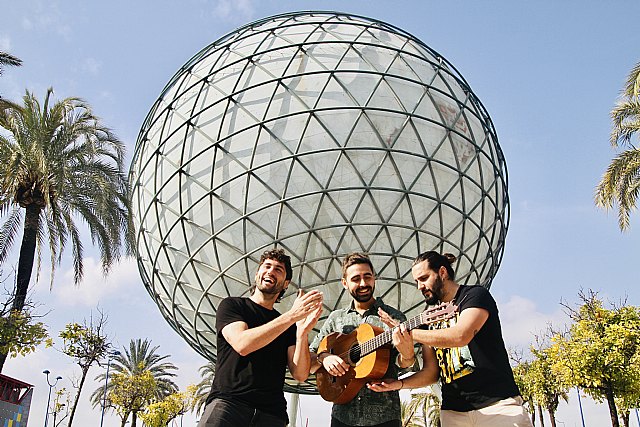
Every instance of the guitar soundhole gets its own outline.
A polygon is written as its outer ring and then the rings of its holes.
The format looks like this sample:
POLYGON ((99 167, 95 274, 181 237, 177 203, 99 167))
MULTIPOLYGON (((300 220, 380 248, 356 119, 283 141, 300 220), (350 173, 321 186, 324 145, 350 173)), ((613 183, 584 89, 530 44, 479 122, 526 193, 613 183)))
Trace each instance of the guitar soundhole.
POLYGON ((361 350, 359 345, 354 345, 356 346, 351 347, 349 351, 349 362, 351 365, 355 365, 360 361, 361 357, 361 350))

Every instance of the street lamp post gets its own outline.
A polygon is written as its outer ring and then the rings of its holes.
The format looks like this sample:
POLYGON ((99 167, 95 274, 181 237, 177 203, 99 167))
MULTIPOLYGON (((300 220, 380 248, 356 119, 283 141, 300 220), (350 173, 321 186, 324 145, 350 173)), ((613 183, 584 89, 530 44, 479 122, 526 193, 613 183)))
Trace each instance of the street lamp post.
POLYGON ((580 388, 576 387, 580 412, 582 424, 582 427, 585 427, 585 423, 584 419, 583 410, 581 403, 581 401, 579 389, 580 388))
POLYGON ((43 372, 46 376, 48 386, 49 384, 49 389, 47 405, 47 410, 46 408, 44 427, 47 427, 48 421, 49 409, 50 403, 50 399, 52 388, 56 385, 58 381, 62 379, 62 377, 61 376, 57 376, 54 383, 53 384, 49 381, 49 377, 50 371, 48 370, 44 370, 43 372))
POLYGON ((106 405, 107 387, 109 375, 110 362, 112 358, 121 354, 119 351, 115 350, 108 353, 107 360, 107 368, 105 378, 105 383, 103 393, 103 400, 101 418, 100 427, 103 427, 104 416, 106 405))

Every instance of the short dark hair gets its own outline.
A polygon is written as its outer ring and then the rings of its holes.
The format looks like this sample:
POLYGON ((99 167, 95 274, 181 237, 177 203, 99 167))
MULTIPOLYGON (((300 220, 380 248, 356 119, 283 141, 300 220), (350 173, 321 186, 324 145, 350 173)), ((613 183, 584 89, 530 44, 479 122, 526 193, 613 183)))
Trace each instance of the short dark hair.
POLYGON ((375 271, 372 263, 369 257, 363 253, 356 252, 348 254, 344 257, 342 263, 342 278, 346 278, 346 272, 349 267, 353 265, 360 264, 367 264, 370 268, 372 273, 375 275, 375 271))
POLYGON ((414 266, 424 261, 427 261, 430 268, 437 272, 441 267, 445 267, 447 271, 450 280, 455 280, 455 272, 452 267, 452 264, 456 262, 456 258, 453 254, 447 253, 443 254, 433 251, 428 251, 422 253, 415 258, 412 265, 414 266))
MULTIPOLYGON (((283 249, 272 249, 264 252, 261 256, 258 264, 258 268, 267 260, 274 260, 283 263, 285 267, 286 275, 285 280, 290 281, 292 278, 293 273, 292 269, 291 260, 289 256, 285 253, 283 249)), ((278 296, 275 302, 280 302, 283 296, 287 289, 283 289, 278 296)), ((255 281, 249 288, 250 295, 254 294, 256 287, 255 281)))
POLYGON ((283 249, 274 249, 263 252, 261 256, 259 262, 259 267, 266 259, 274 260, 283 263, 285 267, 286 275, 286 280, 291 280, 293 275, 291 262, 291 258, 285 253, 283 249))

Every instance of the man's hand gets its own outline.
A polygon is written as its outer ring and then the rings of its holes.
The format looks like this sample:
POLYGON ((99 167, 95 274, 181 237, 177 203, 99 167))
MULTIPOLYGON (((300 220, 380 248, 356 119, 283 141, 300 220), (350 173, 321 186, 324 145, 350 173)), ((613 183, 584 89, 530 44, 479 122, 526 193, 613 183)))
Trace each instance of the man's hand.
POLYGON ((287 314, 296 322, 306 318, 309 314, 313 313, 317 310, 322 308, 322 301, 323 297, 322 293, 316 290, 313 290, 306 293, 301 289, 300 289, 297 296, 287 314))
POLYGON ((322 353, 317 357, 319 357, 324 368, 330 375, 335 376, 342 376, 348 371, 350 367, 340 356, 326 353, 322 353))
POLYGON ((381 308, 378 308, 378 313, 381 321, 391 328, 394 328, 398 326, 401 322, 393 318, 381 308))
POLYGON ((376 392, 386 392, 400 390, 402 387, 402 381, 389 378, 385 378, 385 379, 374 381, 367 383, 367 388, 376 392))
POLYGON ((406 368, 413 365, 415 361, 413 341, 410 331, 407 330, 405 324, 401 324, 393 328, 392 333, 392 342, 400 354, 401 359, 397 364, 402 368, 406 368))
MULTIPOLYGON (((322 303, 322 293, 321 298, 318 306, 315 311, 310 312, 307 316, 301 319, 296 322, 297 330, 298 334, 308 334, 311 330, 316 324, 323 310, 322 303)), ((298 291, 302 293, 302 290, 298 291)))

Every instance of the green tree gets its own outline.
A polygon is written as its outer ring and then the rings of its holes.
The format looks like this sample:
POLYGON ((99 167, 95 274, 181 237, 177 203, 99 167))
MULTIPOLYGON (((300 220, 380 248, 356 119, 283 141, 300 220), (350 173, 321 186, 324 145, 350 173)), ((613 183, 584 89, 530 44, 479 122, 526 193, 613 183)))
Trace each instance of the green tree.
POLYGON ((107 398, 109 402, 121 419, 121 427, 124 427, 130 415, 132 416, 132 421, 131 426, 135 427, 137 423, 137 414, 140 412, 155 398, 157 389, 157 382, 150 371, 143 371, 133 374, 128 372, 122 373, 114 373, 109 379, 110 386, 107 394, 107 398))
MULTIPOLYGON (((38 267, 42 247, 47 244, 50 255, 52 285, 56 266, 60 263, 65 248, 71 240, 75 283, 79 283, 83 276, 83 245, 77 223, 79 217, 88 228, 92 240, 100 250, 102 267, 105 273, 120 258, 122 246, 131 251, 133 241, 129 213, 128 188, 124 162, 124 145, 92 112, 88 104, 78 98, 67 98, 54 103, 49 88, 42 106, 32 93, 26 92, 21 105, 0 99, 0 126, 8 132, 0 132, 0 214, 6 218, 0 229, 0 263, 5 262, 22 225, 22 240, 18 258, 16 292, 12 308, 18 312, 23 309, 37 252, 38 267)), ((0 372, 6 358, 5 354, 0 359, 0 372)))
MULTIPOLYGON (((151 347, 151 342, 147 340, 136 339, 131 341, 128 349, 124 348, 121 354, 114 356, 107 385, 107 407, 115 407, 120 417, 125 416, 123 424, 130 414, 132 417, 132 426, 135 427, 138 412, 150 403, 164 399, 165 397, 178 391, 178 387, 171 378, 177 376, 173 371, 177 370, 176 366, 166 360, 170 355, 161 356, 157 352, 158 346, 151 347), (129 403, 128 412, 111 400, 111 392, 118 383, 113 380, 114 376, 123 381, 127 378, 137 382, 146 371, 154 380, 154 390, 150 395, 145 393, 133 393, 128 395, 134 397, 139 395, 146 396, 147 400, 138 405, 139 400, 131 398, 123 400, 129 403)), ((91 394, 91 400, 94 407, 103 403, 104 387, 100 386, 91 394)), ((96 376, 96 381, 104 384, 106 373, 96 376)))
POLYGON ((185 392, 177 392, 165 397, 163 400, 149 404, 144 412, 140 414, 140 418, 146 427, 166 427, 171 420, 193 409, 195 401, 194 400, 197 387, 190 384, 185 392))
POLYGON ((632 139, 640 129, 640 62, 630 72, 621 98, 611 112, 612 124, 612 130, 610 136, 610 143, 614 149, 624 148, 611 162, 596 188, 595 199, 596 205, 607 210, 618 205, 618 221, 620 229, 624 231, 629 227, 630 213, 636 206, 640 189, 640 150, 633 144, 632 139))
MULTIPOLYGON (((534 397, 532 379, 529 373, 531 365, 531 361, 524 361, 520 358, 517 358, 516 364, 512 369, 515 381, 520 391, 521 396, 523 399, 527 410, 531 415, 532 424, 535 426, 536 414, 536 401, 534 397)), ((542 419, 542 412, 540 415, 542 426, 544 426, 544 422, 542 419)))
POLYGON ((0 352, 15 357, 19 355, 23 356, 32 352, 43 342, 48 338, 48 332, 46 326, 41 322, 36 320, 30 310, 25 310, 21 312, 14 310, 10 310, 8 314, 3 314, 0 318, 0 352))
POLYGON ((581 305, 575 309, 565 305, 568 313, 573 322, 567 331, 563 333, 557 332, 552 336, 548 354, 553 372, 560 377, 564 384, 578 387, 595 400, 607 402, 613 427, 619 427, 618 415, 620 410, 636 407, 640 404, 640 308, 633 306, 622 305, 607 309, 594 291, 586 293, 580 292, 581 305), (618 408, 617 402, 624 401, 627 408, 618 408))
POLYGON ((5 275, 0 269, 0 282, 4 287, 6 298, 0 305, 0 353, 15 357, 19 355, 24 356, 34 351, 43 342, 49 338, 46 325, 42 322, 37 320, 40 316, 34 314, 35 309, 33 304, 29 300, 25 301, 25 306, 22 311, 17 311, 12 309, 15 290, 15 270, 13 275, 5 275), (7 285, 10 280, 13 285, 10 289, 7 285))
POLYGON ((104 328, 106 324, 106 317, 99 311, 99 317, 94 321, 92 316, 88 323, 85 319, 84 324, 74 323, 69 323, 59 335, 63 340, 62 352, 75 359, 76 364, 80 365, 81 374, 77 392, 71 410, 67 427, 71 427, 73 422, 80 396, 88 373, 91 366, 96 363, 106 355, 111 345, 107 337, 104 332, 104 328))
MULTIPOLYGON (((568 387, 564 382, 562 376, 555 375, 552 371, 552 367, 554 362, 553 355, 548 348, 539 347, 535 348, 531 348, 534 359, 530 364, 527 374, 529 380, 528 382, 531 387, 530 391, 534 400, 538 405, 546 410, 549 416, 552 427, 556 427, 556 421, 555 416, 561 399, 568 402, 568 387)), ((540 417, 542 425, 542 411, 540 410, 540 417)))
POLYGON ((194 409, 196 410, 196 414, 202 413, 206 404, 206 400, 211 390, 211 389, 215 375, 215 362, 210 361, 205 365, 202 366, 198 369, 202 379, 195 387, 196 387, 194 399, 194 409))

